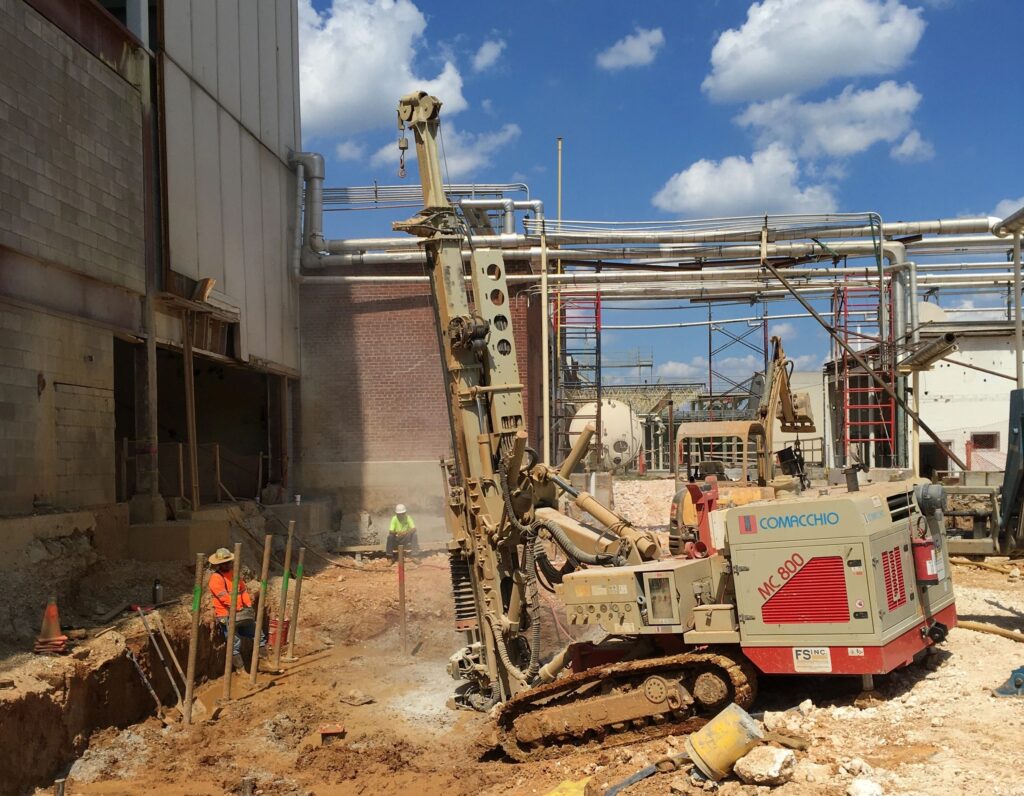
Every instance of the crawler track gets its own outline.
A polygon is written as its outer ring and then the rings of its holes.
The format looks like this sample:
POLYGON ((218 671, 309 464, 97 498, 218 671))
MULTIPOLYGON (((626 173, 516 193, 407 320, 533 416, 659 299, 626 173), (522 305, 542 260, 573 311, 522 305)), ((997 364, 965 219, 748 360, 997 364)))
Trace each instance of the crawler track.
POLYGON ((706 723, 699 714, 712 714, 730 701, 745 708, 751 705, 756 695, 756 672, 746 660, 728 652, 705 650, 661 658, 633 661, 592 668, 518 694, 503 705, 497 718, 497 735, 500 746, 511 759, 520 762, 552 758, 591 742, 600 742, 602 746, 615 746, 682 732, 691 732, 706 723), (521 742, 516 735, 516 721, 523 716, 572 702, 599 715, 601 700, 635 688, 648 677, 655 675, 680 682, 692 694, 697 676, 707 673, 718 675, 727 685, 725 698, 713 705, 702 705, 697 701, 678 710, 656 712, 642 720, 596 722, 585 729, 546 738, 542 742, 527 744, 521 742))

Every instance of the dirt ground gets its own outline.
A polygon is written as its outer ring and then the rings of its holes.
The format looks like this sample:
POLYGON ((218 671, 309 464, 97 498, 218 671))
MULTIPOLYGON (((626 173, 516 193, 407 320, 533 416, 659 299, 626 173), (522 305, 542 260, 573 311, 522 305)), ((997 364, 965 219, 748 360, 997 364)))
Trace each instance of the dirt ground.
MULTIPOLYGON (((79 656, 56 659, 19 654, 0 661, 0 676, 14 678, 15 690, 0 691, 0 705, 20 694, 39 697, 0 729, 0 741, 22 738, 26 749, 36 750, 38 738, 50 738, 44 725, 80 718, 60 711, 80 688, 91 688, 88 710, 104 709, 108 728, 64 740, 68 794, 241 794, 243 778, 252 778, 259 794, 291 794, 549 794, 562 783, 587 781, 586 796, 594 796, 646 765, 683 748, 683 734, 625 746, 583 747, 556 760, 510 764, 490 749, 491 717, 447 707, 456 683, 446 673, 447 660, 463 641, 454 628, 447 557, 435 553, 410 562, 407 569, 408 634, 404 653, 400 633, 397 570, 382 559, 348 557, 310 566, 303 584, 297 658, 280 676, 262 675, 256 688, 236 677, 233 698, 214 719, 186 727, 178 720, 137 719, 153 706, 123 656, 125 645, 144 657, 148 643, 137 618, 111 622, 112 632, 80 644, 79 656), (320 746, 318 728, 339 723, 346 733, 320 746), (47 706, 49 713, 32 712, 32 704, 47 706)), ((716 789, 723 795, 828 796, 990 794, 1024 794, 1024 699, 996 699, 990 692, 1024 662, 1024 645, 1011 639, 955 628, 946 643, 923 663, 876 680, 876 693, 865 696, 854 678, 764 677, 752 712, 770 729, 804 737, 809 748, 797 752, 792 780, 780 787, 753 786, 730 777, 716 789)), ((959 616, 1024 633, 1024 579, 972 566, 955 566, 954 571, 959 616)), ((101 561, 75 588, 80 618, 144 592, 156 574, 187 596, 191 574, 185 566, 167 570, 101 561), (123 584, 123 594, 102 589, 113 580, 123 584)), ((672 480, 617 481, 615 507, 641 527, 664 529, 672 480)), ((627 795, 707 792, 711 786, 693 783, 686 771, 655 776, 621 791, 627 795)), ((209 712, 222 694, 220 646, 207 635, 203 654, 210 679, 198 692, 209 712)), ((189 616, 188 596, 161 611, 182 658, 189 616)), ((565 634, 556 604, 549 597, 543 617, 548 650, 565 634)), ((174 701, 151 656, 142 662, 169 705, 174 701)), ((6 788, 0 763, 0 794, 20 792, 6 788)))
MULTIPOLYGON (((408 654, 401 653, 396 571, 384 561, 341 559, 344 568, 327 568, 304 581, 298 660, 269 686, 252 691, 240 680, 235 685, 235 696, 215 720, 188 728, 176 722, 164 728, 156 719, 96 733, 68 773, 69 794, 220 794, 240 792, 242 778, 254 777, 259 792, 267 794, 546 794, 562 782, 591 778, 589 793, 596 793, 667 753, 682 748, 682 736, 622 747, 581 749, 558 760, 516 765, 483 754, 489 717, 446 707, 453 685, 444 668, 460 639, 453 630, 446 559, 437 554, 409 565, 407 576, 409 613, 408 654), (316 730, 324 723, 342 723, 347 734, 321 747, 316 730), (360 696, 374 701, 354 706, 360 696)), ((766 711, 765 723, 807 737, 811 747, 798 753, 794 780, 769 792, 785 795, 844 794, 857 774, 892 794, 1022 794, 1024 701, 996 699, 989 692, 1024 661, 1024 646, 1007 639, 957 628, 940 651, 923 664, 877 681, 878 696, 859 700, 857 683, 844 679, 780 678, 763 680, 756 711, 766 711)), ((956 567, 960 614, 1017 630, 1024 629, 1022 582, 992 571, 956 567)), ((700 793, 684 773, 658 775, 623 791, 627 794, 700 793)), ((769 793, 731 779, 718 789, 723 795, 769 793)), ((204 689, 203 700, 214 705, 223 685, 215 679, 204 689)))

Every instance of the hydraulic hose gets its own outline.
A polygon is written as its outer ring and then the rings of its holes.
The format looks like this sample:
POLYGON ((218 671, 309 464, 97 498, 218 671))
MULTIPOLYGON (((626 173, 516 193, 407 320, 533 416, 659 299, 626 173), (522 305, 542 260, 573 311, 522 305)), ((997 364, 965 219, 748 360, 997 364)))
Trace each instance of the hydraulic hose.
POLYGON ((530 682, 533 678, 521 670, 512 662, 505 642, 500 629, 495 626, 495 618, 489 614, 484 615, 490 626, 500 660, 506 671, 516 678, 525 682, 530 682))
MULTIPOLYGON (((525 674, 516 667, 512 669, 526 681, 530 683, 540 669, 541 626, 540 621, 540 598, 537 581, 536 559, 539 536, 537 524, 528 526, 521 522, 516 514, 512 504, 507 471, 507 458, 500 463, 498 470, 499 478, 505 510, 510 522, 523 536, 525 550, 523 565, 526 589, 526 601, 531 623, 530 664, 525 674)), ((512 667, 504 640, 499 631, 495 630, 492 622, 492 628, 503 664, 512 667)))
POLYGON ((588 554, 576 545, 559 525, 549 521, 539 521, 534 524, 547 530, 558 545, 571 557, 582 563, 592 565, 601 565, 622 566, 627 563, 627 559, 619 553, 615 554, 603 553, 588 554))

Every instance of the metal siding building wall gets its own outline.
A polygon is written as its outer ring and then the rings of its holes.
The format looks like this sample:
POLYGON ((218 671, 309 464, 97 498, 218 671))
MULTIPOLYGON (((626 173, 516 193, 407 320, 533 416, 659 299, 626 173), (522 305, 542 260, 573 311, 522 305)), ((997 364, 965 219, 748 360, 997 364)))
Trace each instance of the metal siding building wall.
POLYGON ((242 358, 254 357, 297 370, 296 294, 287 274, 289 246, 293 234, 294 174, 287 164, 288 152, 298 148, 297 7, 294 0, 166 0, 164 76, 170 266, 172 270, 195 279, 210 277, 217 279, 214 297, 241 310, 242 358))

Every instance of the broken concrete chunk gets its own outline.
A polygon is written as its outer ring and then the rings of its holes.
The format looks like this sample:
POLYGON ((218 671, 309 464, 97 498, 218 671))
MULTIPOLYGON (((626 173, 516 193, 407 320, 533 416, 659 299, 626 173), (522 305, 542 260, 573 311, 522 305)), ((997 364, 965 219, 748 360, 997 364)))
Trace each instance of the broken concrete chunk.
POLYGON ((797 709, 802 716, 807 716, 813 711, 815 707, 813 701, 809 699, 806 699, 799 704, 797 709))
POLYGON ((818 763, 805 759, 801 759, 795 766, 793 780, 797 782, 806 783, 826 783, 830 781, 832 777, 832 770, 830 766, 818 763))
POLYGON ((869 775, 873 773, 873 768, 865 761, 859 757, 855 757, 841 766, 843 771, 854 776, 863 775, 869 775))
POLYGON ((849 784, 846 789, 846 796, 883 796, 883 788, 876 782, 862 777, 858 777, 849 784))
POLYGON ((737 761, 734 767, 735 773, 747 784, 778 786, 787 782, 792 778, 796 762, 794 751, 768 746, 758 746, 737 761))

